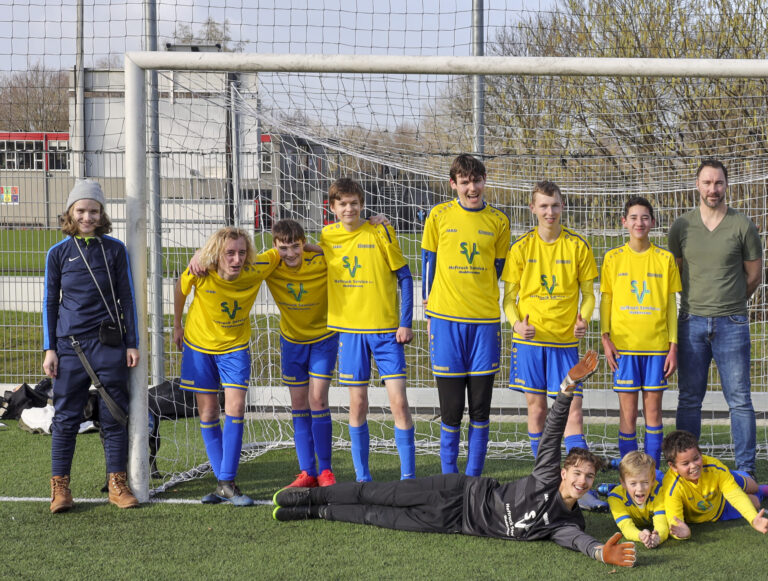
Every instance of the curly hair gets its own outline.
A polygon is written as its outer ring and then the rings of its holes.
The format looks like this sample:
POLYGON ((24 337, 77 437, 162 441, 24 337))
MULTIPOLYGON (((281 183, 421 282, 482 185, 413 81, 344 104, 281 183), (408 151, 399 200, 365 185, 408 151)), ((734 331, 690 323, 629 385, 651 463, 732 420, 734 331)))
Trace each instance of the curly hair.
POLYGON ((676 463, 676 458, 678 454, 690 449, 695 448, 700 451, 697 438, 690 432, 683 430, 675 430, 664 437, 662 444, 662 452, 666 461, 672 464, 676 463))
POLYGON ((242 228, 230 227, 225 227, 220 229, 210 236, 200 251, 199 260, 201 268, 207 269, 218 269, 219 260, 224 250, 227 240, 233 240, 244 239, 246 244, 246 263, 250 264, 254 262, 256 257, 256 252, 250 236, 248 232, 242 228))

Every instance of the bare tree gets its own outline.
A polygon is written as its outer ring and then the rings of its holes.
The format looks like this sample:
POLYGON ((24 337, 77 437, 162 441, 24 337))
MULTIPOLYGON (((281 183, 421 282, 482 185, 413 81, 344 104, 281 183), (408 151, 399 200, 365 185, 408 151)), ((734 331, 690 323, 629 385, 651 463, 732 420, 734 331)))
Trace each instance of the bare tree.
POLYGON ((192 29, 192 24, 182 23, 178 25, 174 34, 174 42, 180 44, 220 44, 224 52, 242 52, 246 43, 243 40, 234 42, 230 32, 230 22, 226 18, 222 23, 209 16, 196 31, 192 29))
POLYGON ((60 131, 65 132, 69 130, 68 107, 68 97, 69 75, 64 71, 47 69, 42 63, 36 63, 28 70, 11 73, 0 80, 0 130, 13 131, 60 131))

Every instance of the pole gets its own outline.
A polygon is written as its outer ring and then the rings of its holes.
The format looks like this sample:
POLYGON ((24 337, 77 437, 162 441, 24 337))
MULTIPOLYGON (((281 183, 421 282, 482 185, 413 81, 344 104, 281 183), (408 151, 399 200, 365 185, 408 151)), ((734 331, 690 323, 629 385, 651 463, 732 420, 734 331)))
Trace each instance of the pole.
MULTIPOLYGON (((155 70, 147 71, 149 92, 147 112, 149 125, 149 149, 148 153, 149 165, 149 190, 150 230, 152 238, 149 275, 152 288, 150 317, 151 373, 152 384, 157 385, 165 381, 164 320, 163 300, 162 211, 160 168, 159 124, 158 105, 158 76, 155 70)), ((145 48, 150 51, 157 51, 157 31, 156 0, 145 0, 145 48)))
POLYGON ((73 147, 74 166, 75 177, 82 178, 86 177, 85 166, 85 102, 84 55, 84 25, 83 21, 84 15, 83 0, 77 0, 76 54, 75 77, 75 117, 73 147))
MULTIPOLYGON (((146 169, 146 130, 145 77, 144 70, 126 56, 124 69, 125 81, 125 104, 126 118, 132 121, 126 124, 125 185, 126 207, 126 243, 131 262, 131 270, 135 291, 135 304, 137 315, 137 331, 140 354, 147 353, 147 274, 146 169)), ((128 430, 129 444, 128 472, 131 489, 141 503, 149 500, 148 422, 147 387, 148 366, 146 357, 140 357, 138 366, 129 370, 130 421, 128 430)))
MULTIPOLYGON (((473 75, 473 146, 475 153, 481 156, 484 154, 484 115, 485 93, 485 84, 483 75, 473 75)), ((484 57, 484 11, 483 0, 473 0, 472 53, 474 57, 484 57)))

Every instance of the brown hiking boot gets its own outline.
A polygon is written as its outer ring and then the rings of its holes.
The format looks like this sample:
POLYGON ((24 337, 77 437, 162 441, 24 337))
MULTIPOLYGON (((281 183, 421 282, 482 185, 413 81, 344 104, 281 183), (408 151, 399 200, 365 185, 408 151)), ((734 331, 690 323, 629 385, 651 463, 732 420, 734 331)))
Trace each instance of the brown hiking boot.
POLYGON ((51 500, 50 510, 53 514, 66 511, 72 508, 74 504, 71 492, 69 488, 70 478, 67 474, 66 476, 55 476, 51 478, 51 500))
POLYGON ((118 472, 114 473, 110 473, 108 478, 109 496, 109 502, 122 509, 138 507, 139 503, 131 491, 127 484, 127 477, 126 472, 118 472))

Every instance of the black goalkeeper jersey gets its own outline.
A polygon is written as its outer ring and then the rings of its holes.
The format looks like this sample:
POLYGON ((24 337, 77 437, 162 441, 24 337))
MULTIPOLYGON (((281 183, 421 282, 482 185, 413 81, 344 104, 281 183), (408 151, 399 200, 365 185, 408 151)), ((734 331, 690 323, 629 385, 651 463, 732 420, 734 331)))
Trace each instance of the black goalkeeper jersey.
POLYGON ((534 540, 551 539, 560 546, 581 552, 593 558, 596 549, 601 543, 584 532, 585 522, 577 503, 571 510, 567 508, 559 491, 561 480, 561 442, 573 397, 560 393, 548 415, 540 443, 534 470, 530 476, 502 485, 492 478, 465 478, 461 533, 513 540, 534 540))

